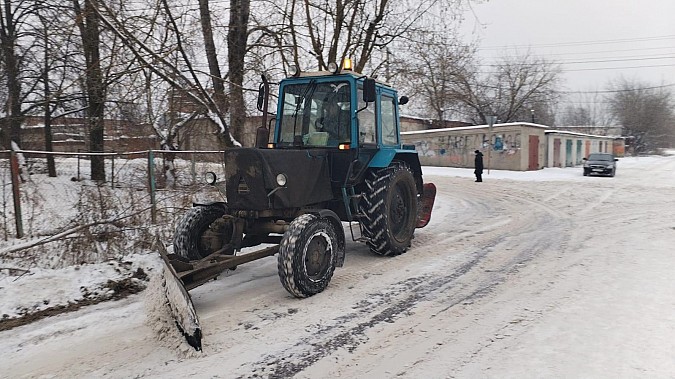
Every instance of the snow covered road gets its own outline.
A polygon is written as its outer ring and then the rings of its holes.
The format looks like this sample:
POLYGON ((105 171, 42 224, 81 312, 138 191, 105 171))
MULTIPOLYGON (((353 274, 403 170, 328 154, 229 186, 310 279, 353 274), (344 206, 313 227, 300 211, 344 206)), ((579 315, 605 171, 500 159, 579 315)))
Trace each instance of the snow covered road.
POLYGON ((254 377, 343 378, 616 377, 675 377, 675 258, 671 248, 675 243, 675 156, 620 159, 616 178, 582 177, 581 168, 547 169, 535 172, 492 171, 481 183, 473 183, 471 169, 425 168, 425 180, 437 183, 438 195, 429 227, 418 230, 410 252, 390 259, 372 255, 364 245, 350 242, 344 268, 337 269, 328 290, 304 301, 290 297, 278 281, 275 258, 253 262, 191 292, 204 332, 204 352, 200 355, 172 345, 170 340, 158 341, 146 318, 146 294, 135 295, 117 302, 107 302, 0 333, 0 354, 3 368, 0 377, 70 378, 75 377, 184 377, 245 378, 254 377))

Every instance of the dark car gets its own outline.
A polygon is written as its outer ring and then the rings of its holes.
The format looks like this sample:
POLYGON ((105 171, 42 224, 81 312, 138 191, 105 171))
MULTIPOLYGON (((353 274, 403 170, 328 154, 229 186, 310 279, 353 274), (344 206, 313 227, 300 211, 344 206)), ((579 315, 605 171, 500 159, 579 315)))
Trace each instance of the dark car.
POLYGON ((616 173, 616 167, 618 159, 613 156, 615 155, 608 153, 592 153, 587 158, 583 158, 584 162, 583 167, 583 175, 586 176, 593 174, 611 176, 609 177, 614 177, 616 173))

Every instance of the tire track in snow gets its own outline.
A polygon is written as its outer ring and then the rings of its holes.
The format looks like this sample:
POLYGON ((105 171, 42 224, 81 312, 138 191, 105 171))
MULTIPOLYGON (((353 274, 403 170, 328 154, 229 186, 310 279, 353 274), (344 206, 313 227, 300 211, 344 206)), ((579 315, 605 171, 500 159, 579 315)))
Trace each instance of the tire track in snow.
MULTIPOLYGON (((398 319, 412 315, 416 306, 433 298, 444 297, 445 311, 459 304, 480 299, 493 291, 512 273, 536 257, 537 253, 549 247, 550 241, 543 236, 533 239, 514 256, 489 262, 490 270, 476 270, 490 258, 495 248, 504 242, 507 224, 512 229, 535 233, 538 228, 550 224, 545 229, 555 228, 558 222, 564 215, 537 202, 515 195, 504 195, 503 204, 497 204, 519 216, 494 222, 476 229, 463 232, 453 236, 427 236, 424 242, 434 246, 449 242, 460 241, 460 247, 473 246, 472 250, 463 254, 463 259, 448 271, 446 266, 435 271, 391 284, 382 291, 371 293, 348 313, 331 321, 329 325, 314 326, 313 336, 300 339, 282 353, 269 354, 259 361, 251 364, 246 377, 260 376, 273 378, 294 376, 341 348, 351 352, 368 340, 367 331, 382 324, 396 323, 398 319), (471 273, 474 283, 462 280, 471 273), (534 213, 530 208, 538 208, 534 213), (528 206, 525 212, 524 204, 528 206)), ((415 247, 403 256, 414 262, 424 258, 439 260, 434 247, 415 247)), ((494 194, 484 194, 471 202, 479 202, 481 198, 493 198, 494 194)), ((363 269, 348 275, 355 278, 367 270, 363 269)), ((487 206, 488 212, 496 206, 487 206)), ((378 266, 387 266, 386 260, 378 266)), ((564 240, 564 232, 559 238, 564 240)))

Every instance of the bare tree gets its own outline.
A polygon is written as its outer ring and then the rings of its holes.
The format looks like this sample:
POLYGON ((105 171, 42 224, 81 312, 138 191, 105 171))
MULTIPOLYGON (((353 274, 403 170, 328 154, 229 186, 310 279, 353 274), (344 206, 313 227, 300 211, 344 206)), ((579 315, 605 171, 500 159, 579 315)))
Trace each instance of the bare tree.
MULTIPOLYGON (((49 49, 50 45, 49 38, 50 33, 48 27, 48 23, 44 13, 40 12, 38 15, 43 28, 43 38, 44 66, 43 77, 44 99, 44 124, 45 150, 50 152, 53 151, 53 142, 51 126, 52 118, 52 106, 50 102, 51 95, 50 80, 49 75, 51 59, 49 55, 49 49)), ((53 155, 48 155, 47 158, 48 173, 50 177, 56 177, 56 169, 54 157, 53 155)))
POLYGON ((567 105, 564 109, 560 121, 559 125, 574 126, 590 126, 595 125, 588 107, 580 105, 567 105))
MULTIPOLYGON (((102 21, 111 31, 121 39, 124 45, 142 66, 167 83, 174 89, 188 97, 198 107, 198 112, 207 116, 218 126, 218 133, 225 145, 229 147, 239 144, 231 134, 222 109, 218 105, 211 92, 202 82, 203 76, 195 67, 189 46, 185 45, 185 35, 179 24, 179 20, 174 14, 174 7, 166 0, 161 0, 162 21, 167 24, 166 30, 161 36, 163 42, 159 47, 156 43, 156 36, 148 35, 139 35, 137 26, 128 22, 104 4, 97 10, 102 21), (166 43, 169 39, 173 39, 171 47, 166 43)), ((219 82, 221 78, 214 78, 219 82)), ((217 75, 208 75, 212 77, 217 75)))
POLYGON ((442 11, 448 12, 458 10, 462 0, 424 0, 412 3, 383 0, 372 1, 362 0, 338 0, 331 2, 319 0, 290 0, 281 4, 271 0, 266 6, 275 7, 273 11, 267 13, 265 18, 254 16, 255 27, 251 28, 255 36, 252 42, 269 49, 275 49, 283 64, 292 63, 302 68, 326 69, 330 62, 340 63, 346 57, 354 58, 354 71, 361 72, 368 68, 374 69, 380 62, 372 62, 375 53, 399 40, 403 40, 418 32, 433 30, 433 23, 424 20, 442 11))
POLYGON ((11 148, 13 143, 17 146, 21 146, 21 127, 25 116, 22 110, 22 100, 23 96, 22 87, 23 74, 22 60, 24 51, 29 46, 20 46, 20 42, 23 38, 25 43, 29 43, 25 38, 30 26, 30 20, 34 15, 37 3, 30 1, 19 1, 1 0, 0 5, 0 61, 4 70, 6 90, 6 102, 3 116, 0 120, 0 133, 3 137, 0 141, 6 148, 11 148))
POLYGON ((250 12, 250 0, 230 0, 230 15, 227 38, 228 42, 228 64, 230 83, 230 96, 231 106, 230 113, 231 115, 230 120, 235 137, 241 140, 243 137, 246 114, 246 107, 244 96, 245 59, 248 49, 248 27, 250 12))
MULTIPOLYGON (((62 17, 69 9, 59 2, 45 1, 30 1, 3 1, 0 5, 0 44, 2 52, 0 56, 0 70, 5 80, 5 91, 2 95, 6 108, 0 123, 4 137, 0 142, 8 147, 11 138, 17 145, 21 145, 21 126, 28 115, 36 115, 38 111, 43 110, 48 114, 56 107, 80 95, 63 97, 64 84, 62 71, 67 67, 65 62, 69 59, 67 50, 72 46, 68 21, 73 17, 62 17), (44 108, 46 104, 51 104, 51 109, 44 108), (49 75, 58 79, 50 79, 49 75)), ((51 137, 46 126, 47 133, 46 142, 51 137)), ((49 164, 50 174, 53 174, 53 166, 49 164)), ((51 115, 44 122, 48 126, 51 115)), ((69 70, 79 65, 69 65, 69 70)))
POLYGON ((673 101, 672 92, 668 86, 651 86, 647 84, 620 78, 610 85, 612 93, 608 96, 609 108, 617 123, 623 127, 623 134, 630 138, 629 142, 635 153, 648 152, 660 147, 665 147, 675 143, 675 114, 673 110, 673 101))
MULTIPOLYGON (((203 36, 205 53, 208 64, 210 77, 211 77, 214 93, 214 100, 219 109, 226 113, 227 107, 225 93, 225 87, 221 72, 213 34, 213 30, 211 18, 211 13, 208 0, 199 0, 199 6, 201 27, 203 36)), ((169 6, 165 0, 165 6, 169 6)))
POLYGON ((487 116, 495 115, 500 122, 527 121, 532 121, 543 124, 552 124, 554 120, 554 106, 559 94, 557 90, 560 70, 558 66, 552 62, 526 54, 521 56, 504 58, 499 62, 493 65, 488 65, 487 72, 482 75, 475 71, 459 77, 454 90, 464 109, 465 116, 474 123, 486 124, 487 116))
POLYGON ((604 91, 596 89, 587 91, 568 92, 561 99, 561 105, 565 105, 556 112, 556 125, 561 126, 608 126, 612 124, 613 120, 607 109, 604 91))
MULTIPOLYGON (((73 0, 73 5, 82 41, 82 47, 85 59, 86 67, 85 83, 87 94, 87 106, 86 113, 87 127, 90 137, 90 152, 104 152, 104 135, 105 85, 101 66, 99 17, 97 12, 98 0, 83 0, 83 5, 77 0, 73 0)), ((104 182, 105 178, 104 156, 93 155, 91 159, 91 179, 104 182)))
POLYGON ((425 114, 434 114, 438 120, 446 120, 457 116, 460 110, 462 98, 456 90, 456 84, 471 73, 475 50, 473 46, 463 44, 456 36, 445 33, 437 33, 429 32, 418 35, 419 39, 411 40, 406 54, 399 58, 391 57, 387 60, 387 64, 392 64, 397 72, 402 78, 387 76, 387 81, 394 80, 400 83, 400 88, 404 88, 410 95, 411 100, 422 104, 421 111, 425 114), (410 55, 416 59, 409 59, 410 55))

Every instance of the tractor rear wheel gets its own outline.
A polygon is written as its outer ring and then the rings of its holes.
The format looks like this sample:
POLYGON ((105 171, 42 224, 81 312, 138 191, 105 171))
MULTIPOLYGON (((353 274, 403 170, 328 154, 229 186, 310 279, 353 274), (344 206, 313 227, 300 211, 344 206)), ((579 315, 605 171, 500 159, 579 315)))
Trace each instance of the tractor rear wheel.
POLYGON ((328 286, 336 266, 338 245, 337 235, 333 226, 329 221, 310 214, 304 214, 292 221, 281 242, 278 255, 278 272, 281 282, 286 290, 294 296, 300 298, 305 298, 321 292, 328 286))
POLYGON ((214 205, 207 205, 205 206, 196 206, 190 209, 177 224, 173 244, 175 254, 191 260, 197 260, 207 256, 222 248, 231 239, 232 233, 232 226, 230 222, 221 217, 225 215, 225 210, 222 206, 214 205))
POLYGON ((381 170, 375 170, 369 173, 366 179, 366 186, 360 206, 360 213, 365 216, 361 223, 363 236, 367 238, 367 243, 371 251, 379 255, 388 256, 395 256, 406 252, 410 245, 415 230, 417 215, 417 191, 413 174, 405 164, 397 164, 381 170))

